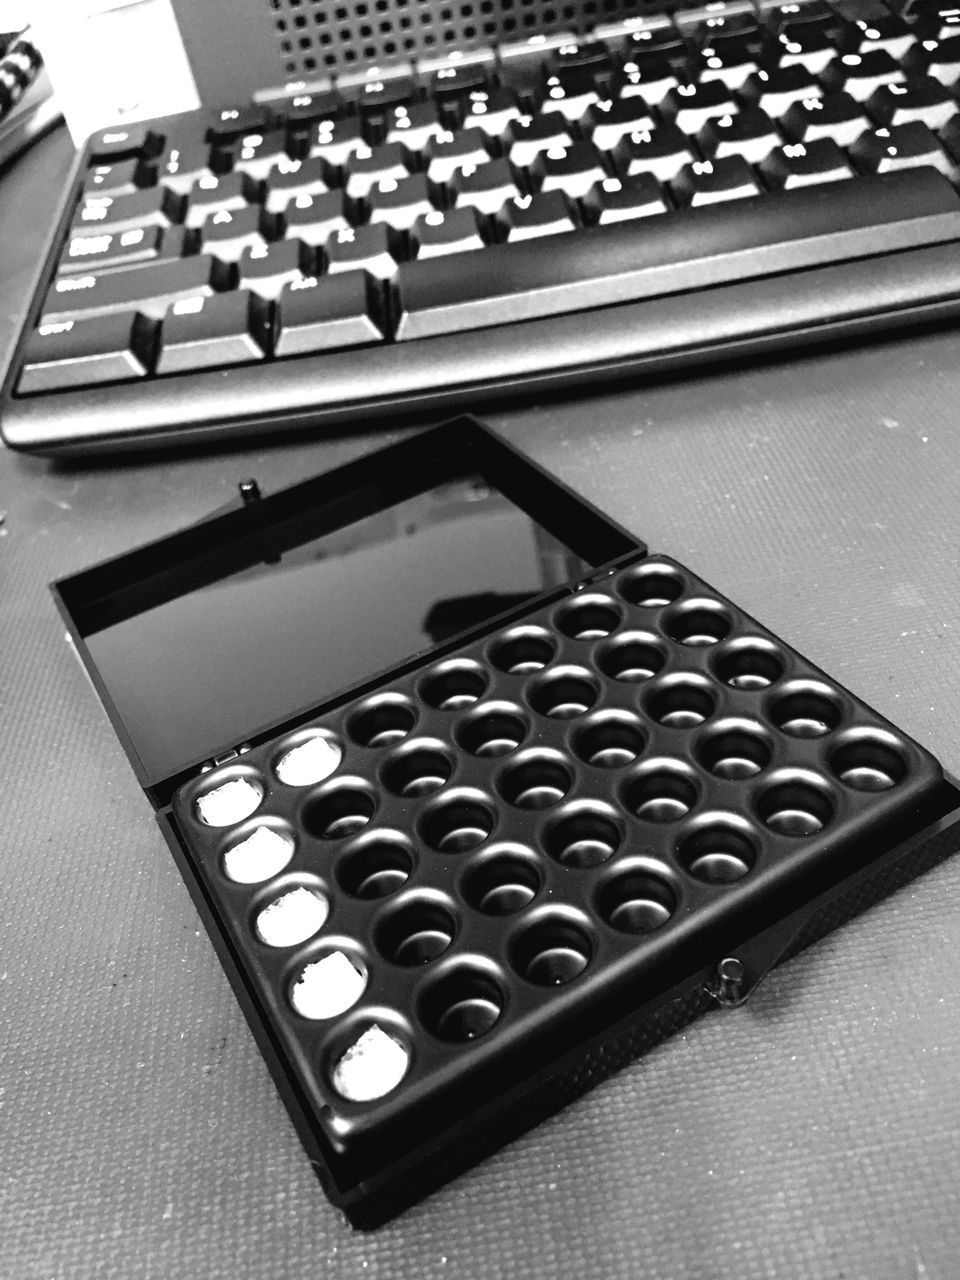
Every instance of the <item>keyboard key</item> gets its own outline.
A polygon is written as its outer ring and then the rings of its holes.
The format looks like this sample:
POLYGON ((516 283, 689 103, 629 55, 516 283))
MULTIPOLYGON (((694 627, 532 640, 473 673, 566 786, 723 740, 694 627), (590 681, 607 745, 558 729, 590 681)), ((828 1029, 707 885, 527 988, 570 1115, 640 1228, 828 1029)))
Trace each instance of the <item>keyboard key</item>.
POLYGON ((915 3, 910 7, 910 17, 914 30, 925 40, 936 42, 947 40, 960 32, 960 7, 955 0, 946 0, 946 4, 939 0, 915 3))
MULTIPOLYGON (((283 116, 290 125, 308 123, 321 118, 337 116, 343 105, 341 98, 331 90, 319 90, 297 94, 283 104, 283 116)), ((279 109, 279 104, 274 104, 275 108, 279 109)))
POLYGON ((349 271, 344 274, 294 282, 285 288, 279 301, 276 352, 278 357, 339 349, 380 342, 388 334, 382 287, 364 271, 349 271))
POLYGON ((206 143, 193 140, 172 145, 158 158, 158 179, 164 187, 180 195, 189 195, 202 179, 215 177, 222 169, 215 171, 211 162, 211 151, 206 143))
POLYGON ((500 211, 499 220, 504 229, 507 241, 525 240, 574 230, 577 225, 571 207, 561 191, 551 191, 516 198, 507 202, 500 211))
POLYGON ((455 194, 455 207, 470 206, 487 215, 495 215, 505 202, 521 195, 519 178, 506 160, 501 158, 476 166, 465 166, 454 175, 450 184, 455 194))
POLYGON ((700 84, 682 84, 668 94, 662 106, 664 112, 683 133, 696 134, 712 118, 736 113, 738 105, 732 93, 722 81, 713 81, 700 84))
POLYGON ((259 199, 259 184, 244 173, 232 173, 221 176, 204 177, 199 180, 190 194, 186 214, 186 226, 193 228, 201 227, 211 215, 223 211, 241 211, 259 199))
POLYGON ((822 138, 806 143, 792 143, 774 150, 760 165, 761 172, 772 188, 793 188, 845 179, 855 176, 852 167, 847 157, 835 142, 827 138, 822 138))
POLYGON ((671 188, 679 204, 696 206, 723 201, 743 198, 759 194, 760 186, 750 166, 741 156, 730 156, 722 159, 696 162, 684 166, 672 181, 671 188))
POLYGON ((862 54, 846 54, 832 62, 824 73, 822 79, 825 86, 846 92, 859 101, 866 102, 879 87, 886 84, 903 83, 906 78, 904 70, 883 50, 862 54))
POLYGON ((620 75, 616 77, 612 89, 613 98, 625 98, 639 97, 647 106, 656 106, 662 103, 668 94, 676 90, 680 81, 670 62, 660 57, 652 57, 645 60, 634 58, 625 62, 620 75))
POLYGON ((541 113, 558 113, 571 123, 575 123, 593 106, 599 102, 605 93, 589 70, 576 70, 562 74, 554 74, 547 79, 540 105, 541 113))
POLYGON ((832 92, 817 98, 804 99, 793 104, 783 118, 781 123, 785 133, 795 141, 809 143, 822 139, 830 139, 842 147, 850 146, 860 135, 872 126, 862 105, 846 93, 832 92))
POLYGON ((743 96, 774 119, 780 118, 796 102, 821 96, 824 91, 815 76, 800 64, 759 71, 748 79, 743 87, 743 96))
POLYGON ((269 123, 269 114, 266 108, 257 104, 222 109, 216 112, 214 121, 207 130, 207 135, 210 140, 217 140, 242 134, 263 131, 269 123))
POLYGON ((337 76, 337 92, 345 99, 355 104, 364 114, 371 115, 380 114, 395 106, 411 102, 415 94, 415 86, 411 74, 412 68, 408 62, 405 67, 392 66, 368 68, 362 72, 337 76))
POLYGON ((612 151, 622 138, 634 132, 653 129, 654 121, 649 109, 641 98, 636 97, 599 103, 589 111, 583 125, 584 134, 602 151, 612 151))
POLYGON ((610 71, 614 67, 610 51, 602 41, 596 39, 579 41, 575 40, 552 49, 545 63, 551 72, 560 72, 572 69, 589 68, 593 72, 610 71))
POLYGON ((131 265, 140 262, 177 259, 183 255, 184 231, 183 227, 148 227, 90 236, 74 236, 68 241, 61 257, 58 269, 61 274, 83 271, 100 271, 107 267, 131 265))
POLYGON ((941 42, 933 41, 925 41, 920 45, 913 48, 904 60, 903 64, 910 76, 928 75, 938 80, 948 88, 955 86, 960 80, 960 33, 941 42))
POLYGON ((144 168, 141 161, 137 157, 112 164, 95 165, 90 168, 84 180, 84 191, 86 195, 114 197, 133 194, 142 187, 148 185, 144 168))
POLYGON ((278 242, 245 249, 239 261, 238 274, 238 286, 242 289, 248 289, 267 299, 276 299, 287 284, 316 273, 316 250, 295 239, 287 239, 278 242))
POLYGON ((491 86, 490 76, 495 66, 495 57, 492 50, 478 50, 464 51, 464 60, 481 53, 486 56, 483 61, 454 61, 454 54, 449 55, 446 64, 431 71, 436 61, 425 62, 421 60, 417 65, 421 76, 431 75, 430 86, 431 96, 440 101, 461 98, 473 90, 482 90, 491 86))
POLYGON ((607 174, 600 151, 591 143, 580 142, 569 147, 553 148, 539 154, 530 169, 536 185, 542 191, 562 191, 572 199, 577 199, 585 195, 595 183, 602 181, 607 174))
POLYGON ((464 114, 461 123, 464 129, 478 128, 491 137, 500 137, 506 134, 512 125, 523 117, 524 113, 517 94, 511 88, 496 88, 488 90, 475 90, 470 92, 466 100, 464 114))
POLYGON ((532 164, 538 154, 549 149, 572 146, 573 140, 568 123, 556 113, 548 112, 516 122, 511 127, 511 140, 507 146, 507 156, 511 164, 519 168, 525 168, 532 164))
POLYGON ((205 254, 167 263, 151 264, 97 274, 64 276, 56 280, 47 294, 42 323, 46 324, 70 318, 100 315, 123 310, 138 310, 151 318, 160 319, 171 304, 186 298, 209 295, 228 284, 228 273, 223 264, 205 254))
POLYGON ((286 134, 281 130, 274 130, 267 132, 245 134, 234 140, 230 150, 223 153, 231 162, 224 167, 229 167, 236 171, 245 173, 257 181, 264 180, 274 167, 287 157, 286 144, 286 134))
POLYGON ((399 255, 396 235, 383 223, 355 228, 349 228, 336 232, 325 244, 326 269, 331 274, 354 270, 364 270, 381 279, 388 279, 396 272, 399 255))
POLYGON ((345 176, 345 188, 349 198, 358 199, 366 197, 375 185, 388 179, 398 180, 409 176, 412 167, 410 155, 400 144, 392 143, 372 148, 366 147, 357 150, 347 161, 345 176))
POLYGON ((684 165, 700 158, 691 139, 673 124, 664 124, 653 130, 646 130, 633 134, 622 140, 614 153, 618 174, 625 177, 648 172, 661 183, 671 180, 684 165))
POLYGON ((88 143, 90 160, 109 160, 155 152, 160 141, 157 135, 152 134, 147 125, 140 124, 120 126, 111 126, 93 135, 88 143))
POLYGON ((223 262, 237 262, 247 248, 265 247, 267 240, 271 238, 274 230, 274 220, 258 206, 253 205, 237 210, 221 209, 209 216, 201 230, 201 252, 213 254, 223 262))
POLYGON ((499 45, 500 74, 506 84, 522 87, 532 86, 539 79, 544 61, 552 52, 565 45, 573 45, 577 43, 575 35, 569 32, 558 32, 548 35, 538 34, 525 39, 499 45))
POLYGON ((767 67, 800 65, 813 76, 819 76, 833 60, 837 53, 837 45, 830 35, 812 27, 808 30, 802 27, 790 34, 782 33, 766 42, 763 49, 762 57, 767 67))
POLYGON ((330 190, 332 183, 329 169, 325 162, 317 158, 304 160, 284 158, 270 170, 265 183, 266 192, 265 207, 271 213, 282 213, 297 195, 320 195, 330 190))
POLYGON ((863 134, 850 149, 850 156, 863 171, 871 173, 888 173, 895 170, 914 168, 921 165, 932 165, 949 178, 955 175, 956 167, 934 134, 924 124, 912 123, 888 129, 884 128, 863 134))
POLYGON ((307 140, 307 151, 310 158, 318 157, 335 167, 343 167, 359 151, 368 151, 369 147, 360 116, 355 115, 340 119, 326 117, 315 124, 307 140))
POLYGON ((402 179, 387 178, 378 183, 368 195, 369 220, 372 224, 382 222, 397 230, 409 230, 418 218, 435 209, 438 203, 438 196, 425 174, 419 173, 402 179))
POLYGON ((593 227, 572 233, 562 253, 550 238, 491 246, 484 253, 401 265, 396 280, 401 306, 397 335, 398 341, 456 332, 714 286, 729 281, 780 273, 933 243, 960 236, 960 199, 942 175, 921 168, 908 174, 891 173, 833 185, 828 193, 817 187, 773 193, 749 201, 729 202, 665 214, 656 221, 656 234, 642 235, 631 225, 593 227))
POLYGON ((866 109, 880 126, 893 126, 915 122, 919 122, 934 130, 942 129, 957 112, 957 103, 941 82, 931 77, 917 77, 904 84, 886 84, 877 89, 866 103, 866 109))
POLYGON ((445 122, 441 119, 436 103, 430 102, 417 102, 407 106, 398 106, 387 115, 385 140, 387 144, 399 143, 412 151, 419 152, 429 145, 432 140, 446 132, 445 122))
POLYGON ((162 324, 157 370, 160 375, 262 360, 269 347, 269 309, 263 299, 244 290, 211 297, 197 297, 173 303, 162 324))
POLYGON ((681 65, 685 63, 688 51, 686 44, 677 30, 668 20, 664 25, 643 27, 632 30, 620 45, 618 51, 624 63, 633 63, 642 69, 655 63, 663 65, 681 65))
POLYGON ((458 170, 468 165, 477 166, 489 161, 488 137, 482 130, 474 128, 440 134, 430 142, 424 153, 427 165, 427 175, 431 181, 442 185, 448 182, 458 170))
POLYGON ((718 117, 707 122, 698 135, 698 143, 703 154, 708 159, 739 155, 752 165, 760 162, 773 148, 779 146, 781 139, 770 117, 758 108, 747 107, 736 114, 718 117))
POLYGON ((684 58, 685 44, 671 21, 666 15, 658 14, 639 18, 630 18, 617 23, 602 24, 594 30, 595 37, 602 40, 607 47, 627 61, 636 58, 659 56, 665 58, 684 58))
POLYGON ((183 200, 160 186, 123 196, 87 196, 80 205, 73 221, 74 233, 81 234, 87 231, 114 232, 139 227, 156 226, 165 227, 181 219, 183 200))
POLYGON ((758 70, 757 43, 735 35, 708 40, 693 61, 694 77, 702 82, 710 80, 720 80, 730 89, 735 90, 740 88, 751 74, 758 70))
POLYGON ((474 208, 466 207, 443 212, 434 210, 418 219, 411 233, 411 242, 415 256, 423 259, 484 248, 485 242, 481 230, 479 216, 474 208))
POLYGON ((660 184, 648 173, 622 178, 606 178, 594 186, 582 200, 591 220, 601 224, 605 224, 664 213, 669 208, 660 184))
POLYGON ((885 51, 893 60, 900 61, 917 41, 917 34, 899 17, 889 15, 885 17, 866 18, 856 18, 852 24, 852 31, 857 43, 856 51, 862 54, 878 50, 885 51))
POLYGON ((352 224, 348 216, 349 206, 343 191, 337 190, 319 195, 298 195, 288 205, 284 215, 287 237, 297 238, 312 246, 320 246, 339 231, 349 229, 352 224))
POLYGON ((150 368, 156 325, 132 312, 88 319, 70 319, 42 324, 27 340, 24 351, 24 361, 17 388, 21 395, 144 377, 150 368))

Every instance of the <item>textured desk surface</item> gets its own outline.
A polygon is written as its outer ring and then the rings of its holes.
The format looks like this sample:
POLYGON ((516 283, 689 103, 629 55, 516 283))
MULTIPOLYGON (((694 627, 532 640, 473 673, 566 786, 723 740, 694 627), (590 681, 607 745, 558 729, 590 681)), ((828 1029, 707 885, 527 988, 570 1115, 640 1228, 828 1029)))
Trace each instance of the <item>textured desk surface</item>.
MULTIPOLYGON (((960 858, 949 861, 776 972, 744 1010, 711 1015, 375 1235, 354 1234, 324 1200, 123 753, 66 647, 45 583, 195 519, 228 499, 238 479, 253 473, 268 493, 396 438, 384 434, 77 468, 0 452, 0 582, 0 740, 3 744, 0 903, 0 1276, 14 1280, 102 1278, 464 1277, 920 1277, 939 1280, 960 1276, 960 858)), ((513 441, 616 518, 695 569, 931 748, 951 770, 960 770, 960 340, 948 333, 516 413, 484 415, 513 441)), ((0 181, 0 344, 9 341, 68 156, 63 134, 51 137, 0 181)))

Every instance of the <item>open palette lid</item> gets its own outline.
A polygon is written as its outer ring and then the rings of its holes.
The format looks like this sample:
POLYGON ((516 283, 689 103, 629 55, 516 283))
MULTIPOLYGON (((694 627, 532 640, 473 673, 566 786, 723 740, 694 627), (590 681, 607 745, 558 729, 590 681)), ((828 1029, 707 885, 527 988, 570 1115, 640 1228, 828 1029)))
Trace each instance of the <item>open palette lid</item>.
POLYGON ((463 416, 323 475, 208 518, 203 522, 55 583, 53 590, 77 651, 153 804, 163 807, 178 786, 202 767, 362 691, 389 671, 447 651, 479 631, 508 620, 584 574, 645 550, 642 543, 475 421, 463 416))

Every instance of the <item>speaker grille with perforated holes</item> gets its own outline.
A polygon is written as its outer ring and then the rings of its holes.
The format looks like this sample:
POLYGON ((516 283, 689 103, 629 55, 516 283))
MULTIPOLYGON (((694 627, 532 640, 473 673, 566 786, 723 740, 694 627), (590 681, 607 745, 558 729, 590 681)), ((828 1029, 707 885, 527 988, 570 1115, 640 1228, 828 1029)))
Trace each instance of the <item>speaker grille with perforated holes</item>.
POLYGON ((580 0, 579 4, 544 0, 470 0, 448 3, 443 0, 347 0, 335 5, 326 0, 268 0, 286 70, 289 75, 343 71, 394 59, 436 56, 456 48, 521 39, 540 33, 585 29, 598 23, 652 11, 656 6, 644 0, 580 0))

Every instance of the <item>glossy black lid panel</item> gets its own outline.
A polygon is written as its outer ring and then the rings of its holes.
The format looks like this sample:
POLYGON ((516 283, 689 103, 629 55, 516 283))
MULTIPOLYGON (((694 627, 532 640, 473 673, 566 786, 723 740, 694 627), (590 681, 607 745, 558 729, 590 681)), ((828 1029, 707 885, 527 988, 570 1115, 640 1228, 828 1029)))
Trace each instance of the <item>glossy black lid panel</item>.
POLYGON ((527 602, 640 545, 477 425, 463 420, 418 436, 323 477, 208 521, 60 583, 56 590, 82 655, 144 784, 151 788, 298 715, 398 664, 523 606, 527 602))
POLYGON ((400 661, 464 631, 582 573, 589 565, 477 476, 441 485, 375 515, 125 619, 87 638, 88 648, 150 774, 166 774, 203 754, 211 742, 244 742, 254 727, 291 714, 400 661))

